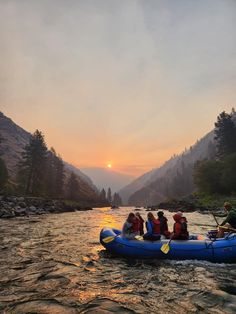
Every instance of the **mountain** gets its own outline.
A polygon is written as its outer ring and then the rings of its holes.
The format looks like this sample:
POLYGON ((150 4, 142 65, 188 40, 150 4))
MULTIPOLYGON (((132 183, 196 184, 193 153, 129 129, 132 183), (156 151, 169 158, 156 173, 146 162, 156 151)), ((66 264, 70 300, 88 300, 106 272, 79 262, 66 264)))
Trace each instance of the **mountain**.
POLYGON ((116 172, 110 169, 96 167, 92 167, 90 168, 81 168, 82 171, 91 178, 94 183, 100 190, 103 188, 107 191, 107 190, 110 186, 112 193, 116 192, 129 183, 134 179, 134 177, 122 173, 116 172))
POLYGON ((138 178, 130 184, 119 191, 119 193, 125 203, 132 205, 136 205, 145 206, 159 203, 160 202, 167 198, 178 197, 188 194, 194 191, 195 188, 193 180, 193 173, 194 165, 197 161, 214 156, 215 150, 214 135, 214 131, 212 131, 206 135, 199 141, 189 149, 184 151, 181 155, 176 155, 167 161, 160 167, 149 172, 138 178))
MULTIPOLYGON (((1 111, 0 113, 0 133, 1 141, 0 150, 0 154, 3 159, 4 160, 11 178, 14 182, 16 176, 17 170, 17 165, 21 159, 21 155, 24 150, 24 148, 29 142, 31 134, 16 124, 9 118, 5 116, 1 111)), ((76 174, 79 185, 82 192, 83 198, 93 199, 96 200, 98 196, 97 193, 97 189, 90 178, 83 173, 77 168, 67 162, 63 161, 65 166, 65 173, 67 177, 72 170, 76 174)))

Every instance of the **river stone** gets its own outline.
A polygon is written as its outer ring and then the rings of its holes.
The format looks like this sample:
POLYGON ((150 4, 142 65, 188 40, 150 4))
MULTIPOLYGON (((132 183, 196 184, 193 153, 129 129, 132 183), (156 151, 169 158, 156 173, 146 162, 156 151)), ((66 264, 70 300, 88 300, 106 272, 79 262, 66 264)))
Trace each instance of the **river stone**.
POLYGON ((37 211, 37 208, 35 206, 31 206, 30 205, 29 210, 33 212, 37 211))
POLYGON ((26 208, 26 203, 22 201, 17 204, 22 208, 26 208))

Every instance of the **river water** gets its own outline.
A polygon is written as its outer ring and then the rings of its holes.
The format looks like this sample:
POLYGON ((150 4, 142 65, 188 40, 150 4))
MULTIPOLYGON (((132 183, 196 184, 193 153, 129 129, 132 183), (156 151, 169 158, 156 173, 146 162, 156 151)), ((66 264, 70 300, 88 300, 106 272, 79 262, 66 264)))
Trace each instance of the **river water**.
MULTIPOLYGON (((1 220, 0 235, 0 312, 17 314, 26 313, 66 314, 83 313, 194 313, 236 313, 236 264, 217 264, 191 260, 187 261, 129 260, 111 257, 99 243, 99 233, 102 227, 107 226, 120 228, 131 208, 124 208, 113 210, 106 208, 91 211, 17 218, 9 220, 1 220)), ((215 225, 212 216, 197 213, 186 213, 190 232, 204 234, 215 225)), ((172 213, 166 212, 170 224, 172 225, 172 213)), ((146 218, 146 212, 142 208, 141 213, 146 218)))

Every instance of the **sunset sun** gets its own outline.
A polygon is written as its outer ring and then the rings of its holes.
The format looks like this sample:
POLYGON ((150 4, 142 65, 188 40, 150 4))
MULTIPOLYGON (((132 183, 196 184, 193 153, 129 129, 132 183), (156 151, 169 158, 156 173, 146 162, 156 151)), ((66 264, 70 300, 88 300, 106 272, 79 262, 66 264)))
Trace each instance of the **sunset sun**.
POLYGON ((110 163, 108 164, 107 165, 108 168, 112 168, 112 166, 110 163))

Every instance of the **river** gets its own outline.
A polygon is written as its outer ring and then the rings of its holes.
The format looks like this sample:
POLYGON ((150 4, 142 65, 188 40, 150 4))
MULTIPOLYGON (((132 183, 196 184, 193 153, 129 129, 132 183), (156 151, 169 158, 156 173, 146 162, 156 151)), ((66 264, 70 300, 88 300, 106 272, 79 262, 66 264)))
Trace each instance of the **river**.
MULTIPOLYGON (((0 235, 0 312, 17 314, 26 313, 60 314, 89 313, 200 313, 236 313, 236 264, 217 264, 206 262, 190 260, 186 261, 130 260, 110 256, 99 243, 99 233, 102 227, 107 226, 120 228, 131 208, 125 208, 117 209, 104 208, 91 211, 25 217, 8 220, 1 220, 0 235)), ((204 215, 196 212, 186 214, 189 224, 189 232, 203 234, 214 226, 214 219, 209 215, 204 215)), ((170 224, 172 225, 172 213, 166 212, 170 224)), ((146 217, 145 209, 141 209, 141 214, 146 217)))

